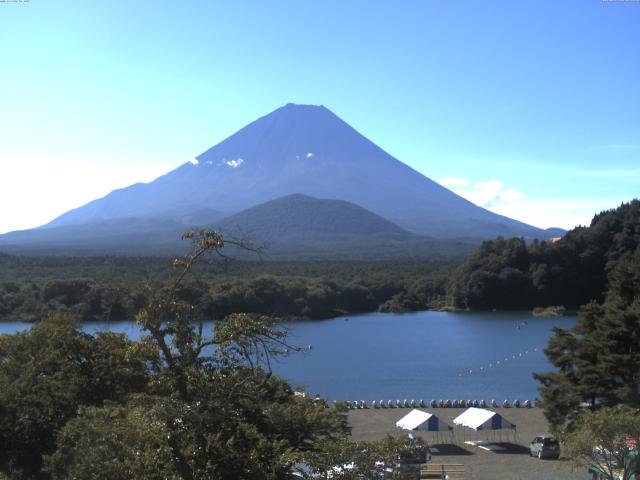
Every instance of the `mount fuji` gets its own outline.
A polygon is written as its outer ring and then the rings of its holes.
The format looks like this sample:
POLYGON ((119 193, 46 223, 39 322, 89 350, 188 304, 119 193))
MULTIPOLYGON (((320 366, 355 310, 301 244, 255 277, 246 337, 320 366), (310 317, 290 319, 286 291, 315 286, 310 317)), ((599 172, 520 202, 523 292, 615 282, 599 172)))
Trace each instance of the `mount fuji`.
MULTIPOLYGON (((462 238, 484 239, 506 236, 545 239, 557 234, 499 215, 477 206, 435 182, 398 160, 366 138, 324 106, 288 104, 251 123, 190 161, 149 183, 140 183, 116 190, 103 197, 66 213, 39 228, 0 236, 0 245, 33 244, 44 243, 53 233, 60 245, 65 245, 65 232, 73 232, 74 245, 82 245, 84 229, 92 231, 91 225, 97 224, 111 235, 116 235, 126 247, 126 234, 136 235, 136 222, 146 227, 140 231, 148 234, 153 224, 164 225, 159 231, 166 232, 172 224, 187 226, 214 225, 222 218, 279 198, 296 194, 321 199, 342 200, 359 206, 411 233, 443 239, 462 238), (127 232, 117 232, 124 224, 127 232)), ((91 240, 95 242, 95 230, 91 240)))

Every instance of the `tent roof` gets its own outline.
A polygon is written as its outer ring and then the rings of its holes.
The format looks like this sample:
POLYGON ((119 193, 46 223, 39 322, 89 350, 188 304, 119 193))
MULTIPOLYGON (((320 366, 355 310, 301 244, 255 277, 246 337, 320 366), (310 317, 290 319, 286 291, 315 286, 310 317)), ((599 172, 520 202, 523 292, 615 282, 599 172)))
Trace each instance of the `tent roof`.
POLYGON ((412 411, 396 422, 396 426, 407 430, 434 431, 449 431, 453 429, 450 426, 443 422, 434 415, 414 408, 412 411))
POLYGON ((409 430, 413 430, 418 427, 429 419, 433 415, 431 414, 420 410, 414 409, 397 422, 396 421, 396 426, 405 429, 409 430))
POLYGON ((505 420, 502 416, 495 412, 485 409, 471 407, 453 420, 454 424, 470 428, 474 430, 493 430, 507 428, 515 428, 515 426, 509 422, 505 420))

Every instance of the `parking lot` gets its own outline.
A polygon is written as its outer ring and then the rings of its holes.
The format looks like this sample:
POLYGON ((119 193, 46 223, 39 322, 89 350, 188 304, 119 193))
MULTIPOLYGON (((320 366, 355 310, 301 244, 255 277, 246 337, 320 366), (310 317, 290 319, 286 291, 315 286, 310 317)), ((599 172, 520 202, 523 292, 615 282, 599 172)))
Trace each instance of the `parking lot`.
MULTIPOLYGON (((584 480, 587 476, 586 468, 574 469, 570 461, 562 458, 558 460, 540 460, 529 455, 529 444, 534 437, 542 433, 548 432, 548 426, 541 410, 536 408, 526 409, 522 408, 494 409, 515 426, 517 432, 488 433, 480 434, 456 427, 453 437, 441 434, 416 432, 414 436, 424 438, 434 449, 431 462, 441 464, 464 464, 465 480, 584 480), (475 446, 465 444, 464 440, 485 439, 498 447, 495 451, 487 451, 475 446)), ((386 434, 406 436, 406 432, 395 427, 395 423, 412 409, 370 409, 349 411, 349 421, 352 428, 352 436, 354 440, 373 440, 381 438, 386 434)), ((435 409, 420 409, 434 414, 449 425, 453 425, 452 420, 466 409, 437 408, 435 409)))

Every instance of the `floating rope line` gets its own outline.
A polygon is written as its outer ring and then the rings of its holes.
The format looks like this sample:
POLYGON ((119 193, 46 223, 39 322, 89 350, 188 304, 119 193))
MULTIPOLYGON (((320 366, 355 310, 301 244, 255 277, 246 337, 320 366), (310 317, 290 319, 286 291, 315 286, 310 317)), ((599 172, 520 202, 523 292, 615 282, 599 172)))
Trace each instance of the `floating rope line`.
POLYGON ((486 367, 484 365, 474 369, 470 368, 463 372, 459 372, 457 375, 458 378, 462 378, 466 376, 470 376, 476 373, 485 373, 489 371, 489 369, 498 368, 496 367, 504 366, 507 362, 520 359, 525 357, 531 353, 536 353, 541 351, 540 347, 535 347, 530 350, 526 350, 510 356, 511 357, 507 356, 502 359, 490 362, 486 367))

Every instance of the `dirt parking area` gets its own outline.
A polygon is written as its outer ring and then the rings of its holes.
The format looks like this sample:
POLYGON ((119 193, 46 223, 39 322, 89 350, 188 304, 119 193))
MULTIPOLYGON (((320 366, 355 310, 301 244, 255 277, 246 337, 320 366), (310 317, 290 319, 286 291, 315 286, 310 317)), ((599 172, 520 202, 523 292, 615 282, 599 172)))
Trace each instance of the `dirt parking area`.
MULTIPOLYGON (((493 409, 516 427, 516 433, 510 432, 495 433, 489 432, 478 434, 455 426, 453 435, 416 432, 414 436, 422 438, 435 448, 433 452, 432 463, 463 464, 465 473, 464 480, 584 480, 588 477, 586 468, 575 470, 567 459, 543 460, 530 457, 528 445, 537 434, 548 432, 548 426, 541 410, 537 408, 526 409, 522 408, 493 409), (464 443, 464 440, 486 439, 500 448, 495 451, 487 451, 464 443)), ((352 436, 354 440, 377 440, 388 434, 395 436, 407 434, 395 426, 395 422, 412 410, 407 408, 381 409, 370 409, 349 411, 349 422, 352 428, 352 436)), ((452 420, 466 409, 453 408, 419 409, 431 413, 453 427, 452 420)))

